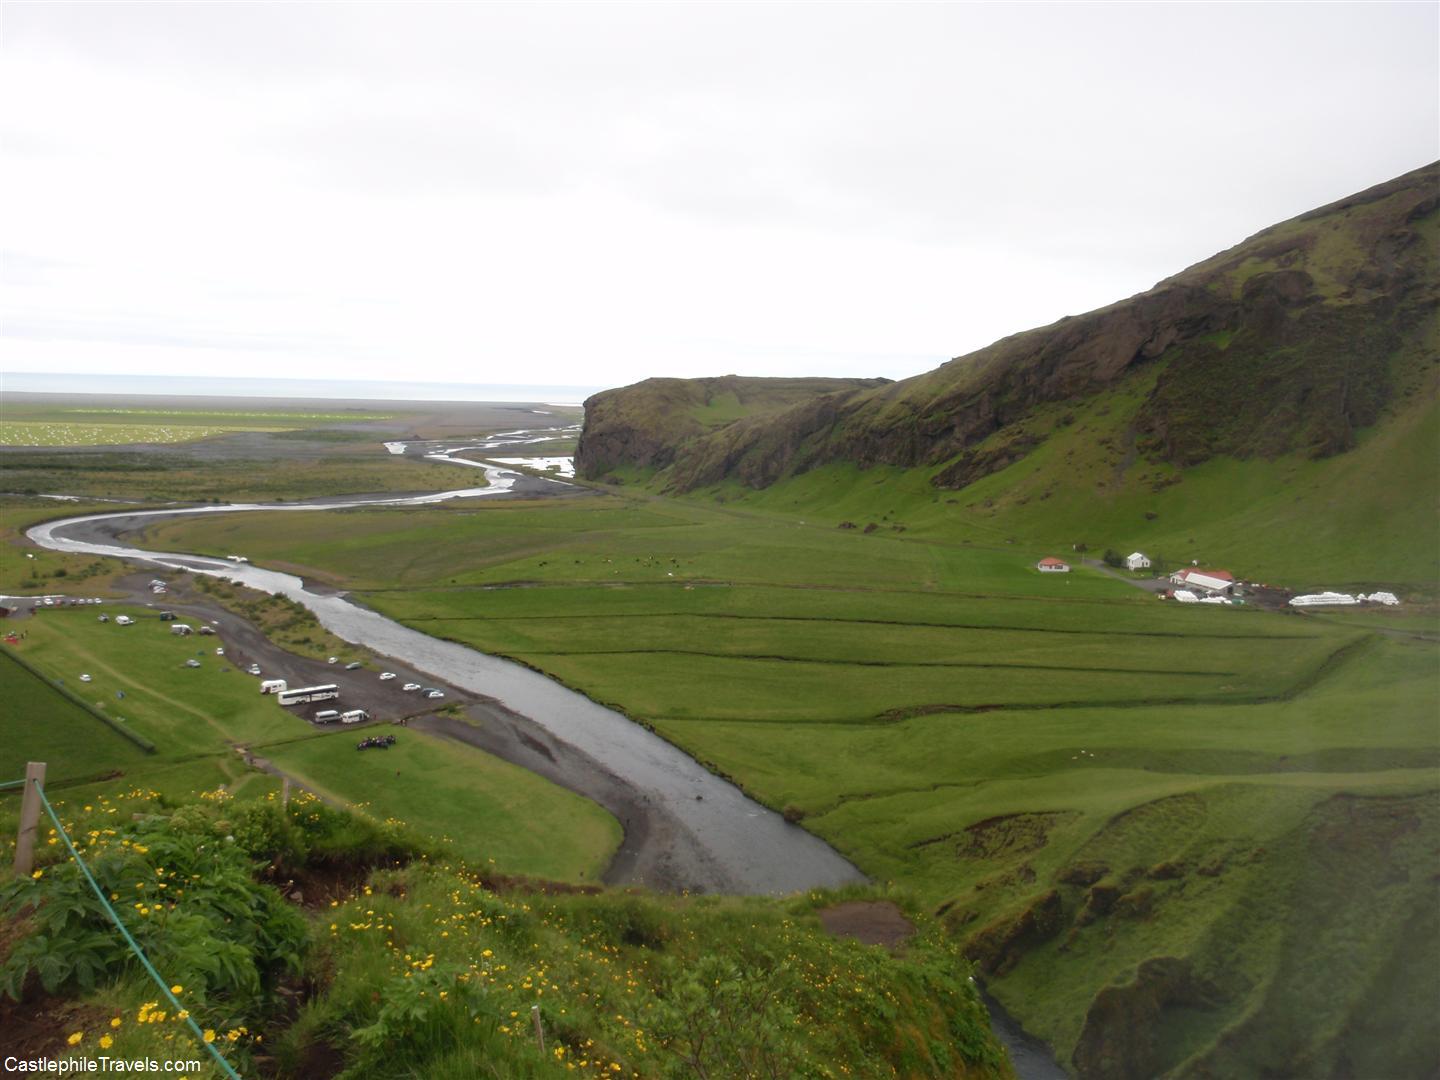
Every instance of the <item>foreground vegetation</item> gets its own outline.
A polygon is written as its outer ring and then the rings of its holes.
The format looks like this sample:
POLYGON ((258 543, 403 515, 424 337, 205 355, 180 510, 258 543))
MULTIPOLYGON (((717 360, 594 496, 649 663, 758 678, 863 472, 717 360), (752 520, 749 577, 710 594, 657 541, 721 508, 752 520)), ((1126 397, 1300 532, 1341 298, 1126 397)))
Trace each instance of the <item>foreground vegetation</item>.
MULTIPOLYGON (((177 805, 151 791, 136 789, 115 796, 60 803, 62 819, 130 928, 201 1031, 245 1075, 288 1077, 541 1077, 573 1074, 612 1077, 1012 1076, 954 946, 927 919, 900 955, 827 936, 814 914, 827 898, 807 895, 789 901, 661 898, 619 893, 556 893, 455 860, 444 849, 301 797, 283 808, 274 797, 240 801, 216 792, 177 805), (531 1019, 537 1007, 545 1042, 542 1050, 531 1019)), ((25 1000, 6 1009, 7 1030, 27 1056, 202 1057, 202 1047, 113 933, 72 861, 48 844, 36 875, 0 889, 8 949, 0 953, 0 991, 25 1000)), ((0 827, 13 831, 13 817, 0 802, 0 827)), ((209 1062, 196 1076, 218 1075, 209 1062)))
MULTIPOLYGON (((783 487, 766 494, 765 509, 638 498, 346 514, 342 544, 324 519, 193 521, 159 527, 149 541, 189 551, 241 545, 257 559, 303 562, 417 629, 517 658, 627 712, 831 842, 873 876, 911 888, 986 972, 992 992, 1080 1076, 1326 1074, 1355 1062, 1360 1075, 1405 1075, 1414 1062, 1440 1060, 1440 1046, 1419 1011, 1440 992, 1436 964, 1404 964, 1405 949, 1436 952, 1427 854, 1438 840, 1435 649, 1427 603, 1345 619, 1165 604, 1121 581, 1082 569, 1065 576, 1036 574, 1035 558, 1060 551, 914 525, 883 484, 814 522, 810 506, 777 512, 783 487), (877 529, 838 529, 837 515, 877 529)), ((1280 582, 1302 569, 1276 566, 1280 582)))

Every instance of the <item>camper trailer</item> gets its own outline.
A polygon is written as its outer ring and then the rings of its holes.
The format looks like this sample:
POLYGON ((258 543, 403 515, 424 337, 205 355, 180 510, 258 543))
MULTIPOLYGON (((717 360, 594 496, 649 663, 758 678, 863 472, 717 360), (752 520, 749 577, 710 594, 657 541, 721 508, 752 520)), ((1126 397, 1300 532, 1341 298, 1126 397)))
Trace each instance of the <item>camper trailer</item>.
POLYGON ((271 680, 262 680, 260 687, 260 693, 263 695, 284 693, 287 688, 286 680, 280 679, 273 679, 271 680))

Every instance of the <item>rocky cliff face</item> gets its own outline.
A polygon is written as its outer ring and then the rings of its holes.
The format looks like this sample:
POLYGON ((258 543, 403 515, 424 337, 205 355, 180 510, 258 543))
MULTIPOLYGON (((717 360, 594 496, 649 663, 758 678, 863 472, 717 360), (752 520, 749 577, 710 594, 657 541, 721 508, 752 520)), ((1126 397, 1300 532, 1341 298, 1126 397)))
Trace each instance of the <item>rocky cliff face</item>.
POLYGON ((1335 454, 1352 446, 1355 430, 1374 422, 1390 393, 1394 366, 1435 352, 1433 337, 1440 296, 1435 260, 1440 231, 1440 164, 1434 164, 1271 228, 1125 301, 1010 337, 916 377, 889 385, 833 387, 705 429, 667 403, 670 396, 692 403, 718 380, 654 380, 590 399, 578 468, 593 477, 619 463, 662 468, 669 488, 684 492, 732 477, 754 488, 831 461, 932 468, 937 487, 960 488, 1024 455, 1038 439, 1019 425, 1043 406, 1103 393, 1147 366, 1157 371, 1131 432, 1139 451, 1183 466, 1221 455, 1335 454))
POLYGON ((594 395, 585 402, 585 424, 575 458, 578 475, 597 480, 618 466, 663 470, 690 443, 743 420, 775 414, 798 402, 880 386, 888 383, 888 379, 768 378, 724 377, 693 379, 653 378, 630 386, 594 395))

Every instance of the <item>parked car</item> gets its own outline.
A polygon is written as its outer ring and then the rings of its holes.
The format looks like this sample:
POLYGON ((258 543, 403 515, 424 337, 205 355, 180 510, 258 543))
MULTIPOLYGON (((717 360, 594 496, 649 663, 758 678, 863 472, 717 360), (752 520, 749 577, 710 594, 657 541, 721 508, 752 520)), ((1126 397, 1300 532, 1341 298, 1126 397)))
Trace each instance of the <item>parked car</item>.
POLYGON ((405 684, 402 688, 403 691, 408 692, 416 691, 422 689, 419 683, 410 682, 405 684))
POLYGON ((332 665, 338 663, 338 657, 332 656, 327 659, 327 663, 332 665))
POLYGON ((345 664, 345 670, 355 670, 359 669, 363 666, 361 662, 356 661, 345 664))
POLYGON ((185 660, 185 666, 193 668, 198 668, 201 666, 199 661, 193 658, 185 660))
POLYGON ((379 676, 380 681, 386 681, 393 680, 397 676, 392 672, 382 672, 379 676))
POLYGON ((445 697, 444 692, 437 689, 433 689, 425 692, 425 697, 431 699, 436 699, 445 697))
POLYGON ((79 677, 80 681, 88 683, 92 681, 92 676, 87 673, 82 673, 79 677))
POLYGON ((261 674, 261 667, 257 664, 251 664, 247 670, 251 675, 258 676, 261 674))
POLYGON ((216 656, 225 656, 225 649, 222 647, 216 647, 214 651, 216 656))

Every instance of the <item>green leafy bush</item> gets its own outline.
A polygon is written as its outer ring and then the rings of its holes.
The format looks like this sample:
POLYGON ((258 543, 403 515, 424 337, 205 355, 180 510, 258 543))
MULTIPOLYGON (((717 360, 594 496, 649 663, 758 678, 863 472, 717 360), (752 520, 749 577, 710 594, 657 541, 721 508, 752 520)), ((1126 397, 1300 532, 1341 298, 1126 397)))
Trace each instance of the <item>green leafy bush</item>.
MULTIPOLYGON (((168 816, 144 815, 132 823, 104 813, 68 829, 100 888, 136 942, 166 978, 189 988, 191 1000, 227 1004, 227 1013, 242 1014, 264 999, 284 972, 299 972, 306 932, 304 919, 274 888, 254 880, 256 847, 270 845, 273 829, 255 827, 264 817, 263 806, 245 812, 241 832, 216 807, 190 806, 168 816)), ((17 943, 0 968, 0 991, 17 1000, 32 973, 47 992, 89 991, 99 983, 141 974, 141 967, 74 861, 66 857, 0 889, 0 916, 26 919, 31 932, 17 943)), ((63 853, 52 833, 51 851, 63 853)))

